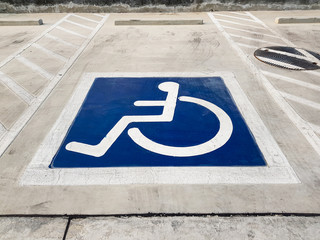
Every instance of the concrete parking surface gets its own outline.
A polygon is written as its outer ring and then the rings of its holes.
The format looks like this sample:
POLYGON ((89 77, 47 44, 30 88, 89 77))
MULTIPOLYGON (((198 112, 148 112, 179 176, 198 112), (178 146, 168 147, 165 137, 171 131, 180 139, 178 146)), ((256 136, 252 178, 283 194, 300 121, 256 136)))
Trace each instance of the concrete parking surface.
POLYGON ((319 16, 320 10, 309 11, 265 12, 144 13, 116 14, 98 13, 0 15, 3 20, 21 19, 26 20, 42 18, 45 24, 40 26, 0 27, 0 149, 0 222, 0 239, 17 239, 21 236, 31 239, 127 239, 150 238, 163 239, 202 239, 227 238, 258 239, 316 239, 319 234, 320 194, 320 70, 297 71, 274 67, 257 60, 252 54, 260 47, 285 46, 301 48, 320 53, 320 25, 316 23, 298 24, 275 24, 275 17, 306 17, 319 16), (178 167, 114 168, 49 168, 50 163, 74 119, 95 77, 113 78, 170 77, 223 77, 226 85, 258 144, 266 161, 266 166, 220 166, 185 168, 178 167), (204 25, 115 26, 115 20, 204 20, 204 25), (149 212, 157 215, 149 218, 140 217, 149 212), (113 217, 131 214, 136 217, 121 218, 113 217), (167 218, 161 218, 157 214, 174 214, 167 218), (204 214, 198 217, 189 217, 189 214, 204 214), (223 214, 238 215, 224 218, 223 214), (88 215, 93 218, 77 218, 88 215), (251 214, 246 217, 238 214, 251 214))

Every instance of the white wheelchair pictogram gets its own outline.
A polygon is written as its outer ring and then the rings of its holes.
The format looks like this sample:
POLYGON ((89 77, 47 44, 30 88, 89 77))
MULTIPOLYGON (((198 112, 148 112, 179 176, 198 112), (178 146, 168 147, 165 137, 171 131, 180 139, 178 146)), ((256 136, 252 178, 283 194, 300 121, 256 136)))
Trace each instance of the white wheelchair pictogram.
POLYGON ((179 84, 174 82, 162 82, 158 87, 161 91, 168 92, 166 100, 162 101, 138 101, 134 102, 134 106, 163 106, 163 111, 161 115, 137 115, 123 116, 101 141, 101 142, 96 145, 92 145, 78 142, 71 142, 66 145, 67 150, 79 153, 96 157, 100 157, 104 155, 130 123, 155 122, 171 122, 173 119, 175 111, 177 99, 184 102, 194 103, 206 108, 216 115, 220 123, 219 129, 216 135, 208 141, 198 145, 183 147, 177 147, 160 144, 151 140, 142 134, 138 128, 130 128, 127 133, 136 144, 145 149, 158 154, 175 157, 190 157, 205 154, 216 150, 224 145, 230 138, 233 131, 233 125, 229 116, 220 108, 214 104, 201 99, 187 96, 180 96, 178 99, 179 84))

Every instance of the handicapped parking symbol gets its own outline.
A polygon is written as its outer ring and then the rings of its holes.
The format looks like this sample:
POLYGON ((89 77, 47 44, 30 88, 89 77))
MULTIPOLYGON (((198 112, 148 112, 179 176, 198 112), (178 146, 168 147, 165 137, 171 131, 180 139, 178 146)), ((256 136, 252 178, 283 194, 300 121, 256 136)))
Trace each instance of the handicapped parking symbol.
POLYGON ((183 167, 224 166, 266 166, 264 158, 253 136, 222 78, 217 77, 101 77, 94 80, 87 93, 78 112, 65 135, 49 167, 54 168, 90 168, 113 167, 183 167))
POLYGON ((210 111, 219 119, 220 127, 216 135, 209 140, 203 143, 197 145, 181 147, 164 145, 151 140, 144 135, 137 127, 129 128, 128 133, 129 137, 139 146, 149 151, 166 156, 179 157, 189 157, 201 155, 212 152, 221 147, 229 140, 233 131, 233 125, 231 120, 227 113, 214 104, 205 100, 188 96, 180 96, 178 99, 179 84, 175 82, 163 82, 157 86, 162 92, 167 92, 166 100, 162 101, 150 100, 151 101, 141 100, 135 101, 134 105, 138 107, 146 107, 159 106, 163 107, 163 111, 161 115, 135 115, 123 116, 115 125, 98 144, 92 145, 75 141, 70 142, 66 145, 66 149, 70 151, 96 157, 101 157, 106 153, 130 123, 157 122, 170 122, 173 120, 175 112, 177 100, 190 103, 196 104, 208 109, 210 111))

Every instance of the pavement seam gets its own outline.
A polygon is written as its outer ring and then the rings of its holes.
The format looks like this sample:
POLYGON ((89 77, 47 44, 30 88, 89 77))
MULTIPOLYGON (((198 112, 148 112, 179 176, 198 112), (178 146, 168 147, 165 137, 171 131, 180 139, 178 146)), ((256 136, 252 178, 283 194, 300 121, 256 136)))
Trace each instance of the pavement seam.
POLYGON ((279 212, 257 213, 154 213, 151 212, 147 213, 143 213, 121 214, 60 214, 62 215, 56 214, 46 214, 42 215, 36 214, 14 214, 0 215, 0 218, 42 218, 68 218, 68 223, 75 219, 88 218, 95 217, 99 218, 104 217, 113 217, 120 218, 127 217, 125 218, 136 217, 150 218, 155 217, 214 217, 212 216, 221 217, 271 217, 275 216, 280 217, 320 217, 320 213, 297 213, 293 212, 291 213, 279 212))
POLYGON ((71 217, 69 217, 68 220, 68 222, 67 222, 64 234, 62 240, 65 240, 67 236, 71 221, 71 217))

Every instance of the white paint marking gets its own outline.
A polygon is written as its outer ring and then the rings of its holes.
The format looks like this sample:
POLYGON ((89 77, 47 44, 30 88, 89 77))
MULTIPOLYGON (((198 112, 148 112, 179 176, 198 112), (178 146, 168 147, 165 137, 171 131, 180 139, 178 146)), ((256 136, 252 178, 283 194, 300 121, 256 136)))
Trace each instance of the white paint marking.
POLYGON ((295 125, 305 137, 310 144, 320 156, 320 140, 313 130, 306 121, 301 118, 291 106, 282 96, 272 85, 269 81, 255 65, 250 61, 248 57, 234 41, 222 27, 212 14, 208 13, 208 15, 212 21, 217 27, 228 41, 230 45, 237 53, 242 60, 247 63, 250 69, 254 75, 258 77, 257 80, 261 81, 269 93, 274 99, 280 107, 287 115, 289 118, 295 125))
POLYGON ((58 54, 51 51, 36 43, 35 42, 32 46, 44 52, 50 56, 51 56, 63 62, 67 62, 68 59, 58 54))
POLYGON ((279 33, 278 33, 269 27, 263 22, 259 19, 249 12, 246 13, 251 17, 251 18, 255 20, 265 28, 263 29, 266 29, 272 33, 273 34, 277 36, 279 36, 279 37, 283 42, 292 47, 296 47, 295 46, 293 43, 279 35, 279 33))
POLYGON ((306 69, 298 66, 283 62, 279 60, 272 59, 259 56, 257 58, 262 61, 264 62, 273 64, 279 66, 286 68, 298 70, 304 70, 306 69))
MULTIPOLYGON (((160 90, 168 93, 165 101, 162 101, 163 105, 163 113, 160 115, 147 115, 145 116, 141 115, 137 115, 123 116, 98 144, 92 145, 87 144, 78 142, 71 142, 66 145, 67 150, 92 156, 96 157, 100 157, 104 155, 130 123, 137 122, 171 122, 173 118, 178 94, 179 84, 172 82, 163 82, 158 87, 160 90)), ((145 106, 153 106, 152 101, 138 101, 138 105, 142 103, 145 106)), ((159 101, 156 101, 156 104, 159 104, 159 101)))
POLYGON ((62 39, 52 35, 48 33, 49 34, 47 34, 44 36, 50 39, 54 40, 58 42, 73 48, 77 48, 80 46, 77 46, 69 42, 62 40, 62 39))
POLYGON ((231 24, 238 25, 246 27, 259 29, 263 29, 265 28, 250 25, 246 24, 243 24, 231 21, 219 19, 218 21, 221 22, 229 23, 231 24))
POLYGON ((236 43, 240 46, 248 48, 257 49, 258 47, 253 45, 249 45, 237 42, 236 43))
POLYGON ((317 63, 319 66, 320 64, 320 60, 311 54, 307 51, 303 49, 299 49, 301 48, 297 49, 299 52, 306 56, 306 57, 309 61, 317 63))
POLYGON ((130 73, 111 72, 107 73, 90 73, 83 75, 75 92, 52 128, 41 145, 25 172, 20 182, 21 185, 99 185, 122 184, 294 184, 300 182, 277 144, 263 123, 260 117, 239 85, 233 74, 224 72, 193 73, 188 72, 178 73, 147 73, 130 73), (60 169, 49 169, 48 166, 56 152, 60 146, 70 126, 77 114, 95 78, 103 77, 211 77, 218 76, 223 78, 234 100, 255 138, 266 160, 268 166, 264 167, 152 167, 90 168, 82 168, 72 169, 68 168, 60 169))
POLYGON ((168 146, 161 144, 155 142, 151 140, 144 136, 138 128, 132 128, 128 130, 128 134, 136 144, 150 151, 160 154, 168 156, 179 157, 188 157, 202 155, 213 151, 223 146, 230 138, 233 131, 233 126, 232 122, 230 118, 222 109, 215 105, 207 101, 201 99, 190 97, 185 96, 181 96, 178 100, 185 102, 194 103, 206 108, 212 112, 219 119, 220 127, 218 133, 212 137, 209 141, 198 145, 187 147, 178 147, 168 146))
POLYGON ((248 14, 244 12, 245 13, 235 12, 228 12, 230 13, 242 16, 248 16, 248 14))
POLYGON ((263 74, 270 77, 274 78, 278 80, 282 80, 291 83, 307 88, 317 91, 320 91, 320 86, 313 84, 309 83, 299 80, 291 78, 281 75, 265 71, 262 71, 263 74))
POLYGON ((103 18, 105 16, 100 14, 95 13, 93 15, 103 18))
POLYGON ((35 71, 44 77, 50 80, 55 76, 49 73, 45 70, 36 64, 32 62, 24 57, 20 55, 15 58, 21 63, 35 71))
POLYGON ((8 76, 4 74, 4 73, 0 71, 0 81, 4 84, 15 93, 15 94, 29 105, 31 105, 32 102, 34 98, 30 93, 18 84, 12 79, 8 76))
MULTIPOLYGON (((88 21, 96 23, 101 23, 98 21, 96 21, 82 16, 74 14, 72 14, 72 16, 82 19, 88 21)), ((108 16, 107 14, 106 16, 108 16)))
POLYGON ((238 28, 235 28, 227 26, 222 25, 222 27, 226 29, 230 29, 232 30, 244 32, 252 34, 262 35, 268 37, 277 38, 279 39, 280 37, 268 34, 258 32, 254 31, 246 30, 238 28))
POLYGON ((55 28, 71 15, 72 14, 68 14, 56 23, 46 30, 39 36, 33 39, 30 43, 26 45, 16 52, 8 57, 3 61, 0 64, 0 68, 2 67, 24 51, 31 46, 31 45, 39 40, 55 28))
POLYGON ((298 103, 305 105, 309 107, 314 108, 318 110, 320 110, 320 103, 315 102, 310 100, 308 100, 304 98, 293 95, 282 91, 279 91, 281 95, 285 98, 295 102, 298 103))
POLYGON ((64 21, 74 25, 81 27, 86 29, 93 30, 94 28, 86 26, 87 25, 80 24, 67 19, 67 20, 64 21))
POLYGON ((53 89, 58 83, 73 64, 99 30, 110 15, 106 15, 102 21, 98 24, 96 28, 88 37, 80 47, 64 66, 54 78, 50 82, 46 89, 38 96, 31 105, 14 124, 10 131, 5 134, 3 138, 0 142, 0 157, 4 153, 7 148, 12 142, 33 115, 41 105, 44 100, 46 99, 53 89))
POLYGON ((272 42, 256 38, 246 37, 241 35, 231 34, 229 33, 230 36, 238 38, 250 40, 258 42, 267 43, 272 44, 279 45, 279 43, 272 42))
POLYGON ((320 134, 320 126, 310 123, 309 124, 316 133, 320 134))
MULTIPOLYGON (((304 56, 299 55, 290 53, 288 52, 277 50, 271 49, 267 47, 265 48, 261 48, 262 52, 263 51, 267 50, 269 52, 276 53, 278 54, 287 56, 296 58, 308 61, 314 61, 313 59, 306 55, 304 56)), ((303 52, 307 52, 305 51, 302 52, 302 50, 303 49, 299 49, 297 48, 295 49, 299 51, 303 54, 304 54, 303 52)), ((310 55, 313 57, 311 54, 310 55)))
MULTIPOLYGON (((247 21, 256 23, 256 21, 251 19, 246 18, 242 18, 228 15, 224 14, 222 14, 214 13, 215 17, 216 16, 226 17, 234 19, 247 21)), ((218 20, 220 20, 219 18, 218 20)))
POLYGON ((7 131, 3 124, 0 122, 0 141, 4 135, 7 131))
POLYGON ((55 28, 65 32, 73 35, 78 36, 82 38, 87 38, 87 36, 83 35, 67 29, 60 26, 58 26, 55 28))

